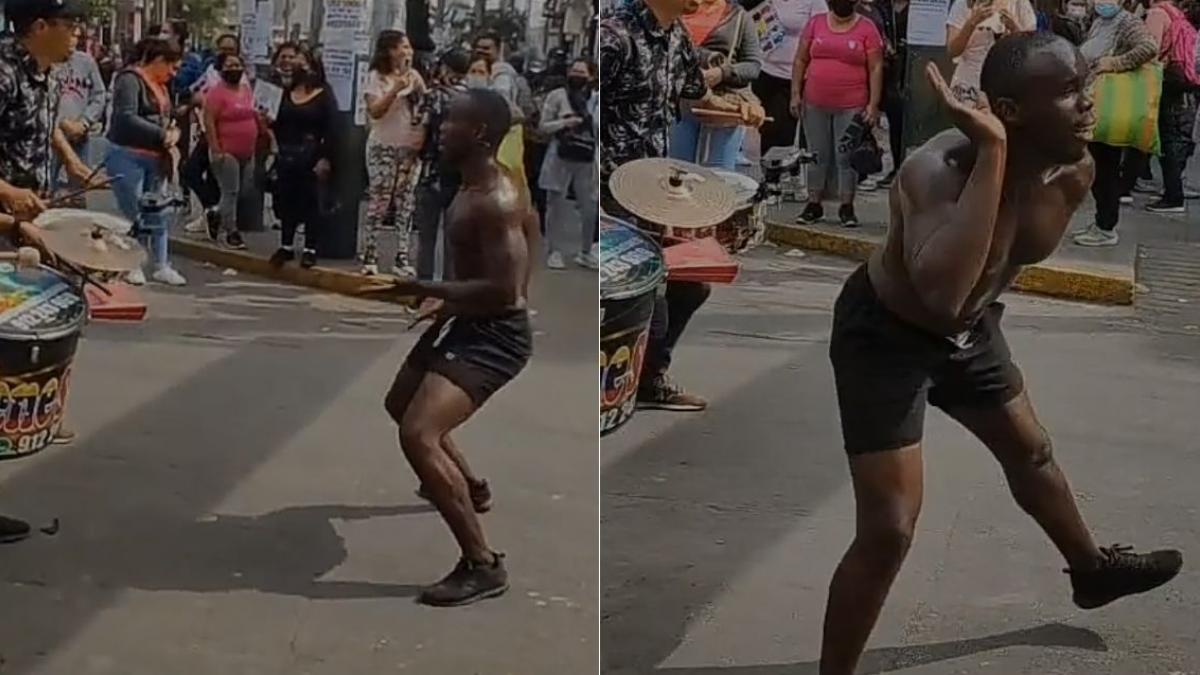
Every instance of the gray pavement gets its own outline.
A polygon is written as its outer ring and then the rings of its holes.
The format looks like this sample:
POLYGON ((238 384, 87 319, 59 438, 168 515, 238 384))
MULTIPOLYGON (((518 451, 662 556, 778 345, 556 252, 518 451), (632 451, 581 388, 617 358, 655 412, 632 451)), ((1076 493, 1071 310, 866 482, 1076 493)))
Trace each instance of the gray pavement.
MULTIPOLYGON (((672 370, 677 379, 713 402, 705 414, 639 413, 626 428, 602 440, 602 671, 611 674, 734 675, 815 675, 827 583, 853 532, 853 508, 827 356, 831 304, 852 265, 829 257, 787 257, 778 249, 762 248, 747 256, 738 284, 718 287, 685 335, 672 370)), ((927 413, 925 506, 913 549, 873 637, 861 673, 1044 675, 1194 675, 1200 671, 1194 609, 1200 596, 1195 476, 1199 474, 1200 343, 1195 336, 1156 329, 1155 308, 1096 307, 1016 295, 1007 298, 1006 333, 1044 423, 1099 542, 1181 547, 1188 559, 1183 574, 1165 589, 1089 613, 1073 607, 1062 562, 1037 528, 1012 502, 997 466, 983 447, 936 410, 927 413)))
POLYGON ((513 590, 500 599, 461 609, 433 610, 413 602, 419 586, 442 577, 458 554, 440 518, 412 494, 416 486, 380 401, 416 333, 404 332, 408 317, 397 307, 277 285, 180 262, 193 284, 183 289, 146 288, 150 317, 142 325, 92 324, 78 350, 67 417, 80 436, 75 443, 0 465, 0 510, 43 524, 59 517, 62 531, 0 548, 0 672, 8 675, 373 675, 386 673, 556 675, 594 671, 597 651, 597 488, 595 454, 595 275, 577 271, 540 277, 534 291, 536 355, 527 370, 462 429, 457 438, 478 471, 492 482, 497 508, 483 520, 493 546, 507 553, 513 590))

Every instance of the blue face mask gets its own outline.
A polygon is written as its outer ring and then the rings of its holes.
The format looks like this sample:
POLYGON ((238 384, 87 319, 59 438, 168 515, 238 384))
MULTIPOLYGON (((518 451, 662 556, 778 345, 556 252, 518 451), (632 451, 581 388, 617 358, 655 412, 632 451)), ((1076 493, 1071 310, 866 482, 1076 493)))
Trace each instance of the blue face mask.
POLYGON ((1121 10, 1120 5, 1108 3, 1099 3, 1094 6, 1094 10, 1097 16, 1104 19, 1110 19, 1116 16, 1121 10))

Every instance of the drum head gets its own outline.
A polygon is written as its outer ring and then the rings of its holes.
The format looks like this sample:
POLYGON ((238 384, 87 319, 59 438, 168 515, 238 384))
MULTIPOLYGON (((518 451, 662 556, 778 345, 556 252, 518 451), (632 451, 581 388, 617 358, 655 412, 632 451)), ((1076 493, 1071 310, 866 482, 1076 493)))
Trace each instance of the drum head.
POLYGON ((733 172, 721 170, 714 170, 714 172, 734 190, 736 198, 736 202, 739 209, 751 206, 758 191, 759 187, 759 183, 751 177, 741 174, 733 172))
POLYGON ((66 220, 76 221, 81 220, 86 220, 95 225, 117 234, 128 234, 132 228, 132 223, 121 217, 106 213, 83 209, 60 208, 46 210, 34 219, 34 224, 44 228, 66 220))
POLYGON ((600 219, 600 287, 602 300, 618 300, 652 292, 665 277, 666 273, 661 250, 657 244, 637 228, 624 222, 603 214, 600 219))
POLYGON ((0 263, 0 340, 26 341, 31 340, 51 340, 80 331, 88 308, 83 295, 59 273, 44 267, 18 269, 10 263, 0 263))

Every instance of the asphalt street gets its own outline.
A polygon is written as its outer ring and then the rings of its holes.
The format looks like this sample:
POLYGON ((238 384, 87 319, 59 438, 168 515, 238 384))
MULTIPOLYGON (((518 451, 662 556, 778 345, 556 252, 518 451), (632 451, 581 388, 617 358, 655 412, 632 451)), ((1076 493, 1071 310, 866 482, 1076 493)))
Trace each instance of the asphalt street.
POLYGON ((483 521, 492 545, 507 554, 513 589, 500 599, 461 609, 433 610, 413 602, 419 588, 450 571, 458 552, 439 517, 412 493, 416 485, 382 407, 382 396, 418 332, 404 332, 408 319, 399 307, 322 294, 179 263, 193 284, 183 289, 147 288, 150 317, 144 324, 92 324, 78 350, 66 415, 79 440, 0 467, 0 511, 43 525, 58 517, 62 530, 0 549, 0 673, 15 675, 372 675, 385 673, 555 675, 593 671, 597 653, 597 499, 594 272, 544 273, 533 296, 536 353, 529 367, 456 436, 480 474, 491 480, 497 506, 483 521))
MULTIPOLYGON (((724 675, 816 675, 827 583, 853 532, 852 503, 827 354, 832 303, 852 265, 842 261, 764 247, 747 256, 738 284, 718 287, 684 337, 671 372, 679 382, 712 400, 706 413, 638 413, 627 427, 602 440, 602 664, 607 674, 724 675)), ((1062 561, 1030 519, 1013 504, 998 466, 982 446, 938 411, 927 413, 925 447, 926 500, 915 543, 869 646, 861 673, 1041 675, 1193 675, 1200 672, 1200 647, 1195 639, 1195 608, 1200 598, 1198 513, 1200 344, 1194 331, 1161 330, 1149 310, 1092 306, 1014 295, 1006 298, 1005 330, 1043 422, 1100 543, 1179 547, 1185 552, 1185 572, 1164 589, 1089 613, 1073 607, 1062 561)))

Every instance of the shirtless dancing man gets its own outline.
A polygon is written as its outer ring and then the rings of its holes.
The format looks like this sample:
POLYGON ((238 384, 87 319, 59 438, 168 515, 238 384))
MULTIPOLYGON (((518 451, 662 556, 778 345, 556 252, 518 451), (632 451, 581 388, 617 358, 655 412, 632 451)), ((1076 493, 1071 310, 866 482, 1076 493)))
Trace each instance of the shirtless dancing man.
POLYGON ((421 592, 420 602, 440 606, 462 605, 502 594, 509 588, 502 555, 488 547, 476 511, 485 511, 490 500, 485 483, 474 476, 449 434, 479 409, 488 398, 523 370, 532 353, 532 339, 526 304, 530 259, 530 205, 527 192, 495 160, 496 150, 511 126, 509 107, 502 97, 489 90, 471 90, 454 101, 441 128, 442 159, 460 172, 461 186, 446 214, 446 236, 455 277, 453 281, 400 280, 388 292, 437 299, 432 307, 427 303, 422 314, 436 317, 408 356, 386 397, 385 408, 399 427, 399 440, 405 455, 422 484, 422 494, 435 504, 462 549, 462 558, 450 575, 421 592))
POLYGON ((891 193, 892 223, 885 246, 849 278, 835 306, 830 350, 857 506, 856 537, 833 577, 825 619, 820 675, 852 675, 912 539, 922 500, 922 428, 926 400, 947 413, 980 439, 1001 463, 1016 503, 1036 520, 1067 562, 1076 605, 1087 610, 1163 585, 1177 574, 1183 562, 1177 550, 1135 554, 1125 547, 1098 548, 1080 515, 1067 480, 1053 458, 1049 437, 1038 421, 998 324, 1004 307, 996 300, 1023 267, 1051 255, 1093 180, 1094 167, 1086 149, 1094 119, 1086 60, 1070 43, 1050 33, 1025 33, 1002 38, 990 50, 981 74, 984 94, 975 102, 958 102, 933 64, 926 73, 958 128, 934 137, 904 163, 891 193))

